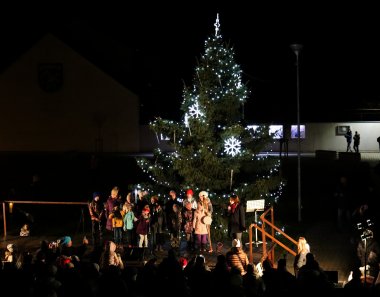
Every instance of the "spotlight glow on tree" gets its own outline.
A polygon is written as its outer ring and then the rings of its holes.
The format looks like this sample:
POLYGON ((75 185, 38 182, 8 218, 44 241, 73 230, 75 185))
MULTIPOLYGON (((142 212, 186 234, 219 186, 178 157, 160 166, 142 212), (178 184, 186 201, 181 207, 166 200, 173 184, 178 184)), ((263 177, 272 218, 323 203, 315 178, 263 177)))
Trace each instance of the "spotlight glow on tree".
POLYGON ((190 187, 196 192, 203 190, 208 191, 214 207, 213 226, 215 230, 212 234, 218 239, 225 235, 227 227, 224 214, 230 192, 238 194, 242 201, 258 199, 266 199, 267 204, 272 204, 279 198, 283 184, 278 174, 279 160, 261 152, 268 150, 273 141, 267 126, 261 126, 255 130, 254 138, 244 121, 243 116, 243 106, 250 94, 246 86, 242 81, 242 71, 240 67, 235 61, 234 50, 223 42, 220 32, 219 16, 215 23, 215 34, 206 40, 204 53, 195 69, 195 73, 191 87, 184 86, 182 107, 183 121, 178 122, 157 118, 150 125, 151 129, 158 135, 163 135, 169 137, 170 151, 155 150, 153 158, 137 158, 138 164, 151 178, 155 185, 166 191, 171 187, 179 192, 190 187))

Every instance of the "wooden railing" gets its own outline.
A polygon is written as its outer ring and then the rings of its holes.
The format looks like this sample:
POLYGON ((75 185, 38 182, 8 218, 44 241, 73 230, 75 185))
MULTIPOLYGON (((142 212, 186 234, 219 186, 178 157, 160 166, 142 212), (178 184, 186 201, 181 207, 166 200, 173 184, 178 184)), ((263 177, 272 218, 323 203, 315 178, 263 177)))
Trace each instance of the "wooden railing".
POLYGON ((252 229, 255 228, 261 232, 262 238, 262 247, 263 253, 261 259, 261 263, 267 258, 274 266, 275 260, 274 248, 272 248, 268 252, 267 245, 267 237, 274 243, 280 246, 288 252, 294 256, 296 256, 296 252, 291 248, 286 245, 277 238, 275 236, 275 232, 279 233, 287 239, 293 244, 297 247, 297 241, 288 235, 279 228, 274 225, 274 211, 273 206, 268 209, 260 216, 260 220, 262 223, 261 227, 256 223, 251 224, 249 227, 249 259, 250 263, 253 263, 253 240, 252 229), (270 214, 270 221, 266 219, 266 215, 270 214), (268 225, 270 229, 269 233, 266 229, 268 225))
POLYGON ((88 205, 88 203, 86 202, 66 202, 46 201, 19 201, 15 200, 17 201, 4 201, 2 202, 3 212, 3 216, 4 234, 4 238, 8 237, 7 236, 7 230, 6 211, 6 206, 8 203, 9 209, 10 213, 11 212, 14 204, 34 204, 53 205, 51 204, 58 205, 88 205))

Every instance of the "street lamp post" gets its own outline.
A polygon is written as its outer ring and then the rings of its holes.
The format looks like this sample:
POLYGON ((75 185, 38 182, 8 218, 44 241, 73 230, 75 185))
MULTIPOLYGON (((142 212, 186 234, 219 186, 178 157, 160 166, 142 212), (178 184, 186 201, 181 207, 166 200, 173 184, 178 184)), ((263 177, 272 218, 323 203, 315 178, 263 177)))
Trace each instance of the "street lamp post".
POLYGON ((292 49, 296 56, 296 61, 297 83, 297 168, 298 190, 298 222, 301 222, 302 220, 301 210, 302 206, 301 193, 301 142, 300 119, 300 102, 299 97, 300 99, 299 74, 299 56, 300 52, 302 49, 303 45, 301 44, 291 44, 290 47, 292 49))

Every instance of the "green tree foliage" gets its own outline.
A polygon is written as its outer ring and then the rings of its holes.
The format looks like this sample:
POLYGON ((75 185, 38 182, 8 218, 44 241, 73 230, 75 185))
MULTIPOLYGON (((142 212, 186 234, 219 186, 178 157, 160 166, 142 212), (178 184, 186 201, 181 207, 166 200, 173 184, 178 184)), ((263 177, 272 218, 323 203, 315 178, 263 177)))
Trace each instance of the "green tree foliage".
MULTIPOLYGON (((138 164, 152 179, 157 187, 170 189, 185 190, 191 187, 196 193, 202 190, 208 191, 215 210, 213 217, 213 237, 217 240, 222 238, 226 233, 227 229, 225 211, 231 191, 238 194, 242 201, 260 199, 265 199, 267 204, 273 204, 280 194, 282 186, 282 182, 277 170, 280 164, 278 159, 261 152, 270 150, 274 135, 270 135, 268 126, 263 125, 253 129, 245 125, 243 117, 243 106, 250 94, 246 85, 242 83, 241 68, 235 61, 234 50, 223 42, 219 29, 219 19, 215 24, 215 34, 205 41, 205 50, 196 67, 191 87, 184 86, 181 110, 183 114, 183 121, 178 122, 157 118, 150 124, 150 128, 158 135, 163 135, 168 138, 167 143, 172 150, 155 149, 153 158, 137 158, 138 164)), ((248 214, 247 219, 247 227, 253 220, 248 214)))

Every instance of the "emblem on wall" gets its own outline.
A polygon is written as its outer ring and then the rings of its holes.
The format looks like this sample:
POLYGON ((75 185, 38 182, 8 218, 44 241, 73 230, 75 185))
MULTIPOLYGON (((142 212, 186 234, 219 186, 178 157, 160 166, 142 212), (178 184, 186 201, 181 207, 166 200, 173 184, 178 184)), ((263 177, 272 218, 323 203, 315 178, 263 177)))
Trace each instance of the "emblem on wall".
POLYGON ((38 65, 38 79, 41 89, 47 92, 55 92, 61 89, 63 84, 63 67, 62 63, 42 63, 38 65))

